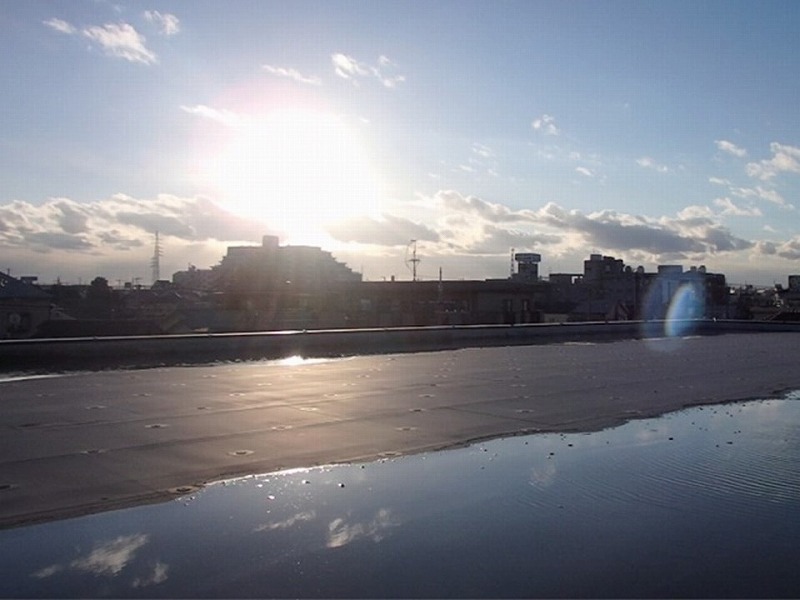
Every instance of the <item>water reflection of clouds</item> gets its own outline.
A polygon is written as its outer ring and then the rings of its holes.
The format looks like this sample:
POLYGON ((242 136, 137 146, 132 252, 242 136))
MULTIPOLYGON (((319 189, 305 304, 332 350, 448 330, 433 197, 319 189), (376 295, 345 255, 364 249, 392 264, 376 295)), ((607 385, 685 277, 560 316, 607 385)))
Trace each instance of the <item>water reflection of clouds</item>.
POLYGON ((47 567, 41 569, 33 573, 32 576, 39 579, 43 579, 48 578, 64 570, 64 565, 54 564, 47 567))
MULTIPOLYGON (((736 407, 739 412, 756 416, 762 422, 778 421, 783 419, 785 410, 788 407, 786 401, 764 400, 766 401, 742 403, 736 407)), ((790 394, 786 396, 785 400, 797 399, 797 397, 790 394)))
POLYGON ((542 466, 533 467, 530 474, 529 483, 536 486, 543 487, 549 487, 554 481, 557 470, 555 464, 551 461, 542 466))
POLYGON ((645 428, 643 427, 635 432, 634 438, 637 442, 644 443, 649 443, 655 441, 660 441, 664 439, 668 430, 664 430, 651 428, 645 428))
MULTIPOLYGON (((49 578, 63 571, 72 570, 87 572, 97 576, 102 575, 110 577, 116 577, 134 560, 139 550, 149 542, 149 535, 143 534, 135 534, 126 536, 120 536, 112 540, 98 545, 89 553, 74 560, 67 564, 54 564, 34 572, 32 576, 39 579, 49 578)), ((134 588, 144 587, 164 582, 167 578, 168 568, 166 564, 157 561, 145 577, 136 577, 131 584, 134 588)))
POLYGON ((333 548, 341 547, 361 538, 368 538, 375 542, 381 541, 385 536, 386 530, 400 524, 393 516, 389 509, 380 509, 371 521, 363 523, 355 523, 349 524, 344 518, 336 518, 329 524, 328 529, 327 548, 333 548))
POLYGON ((757 400, 706 406, 699 409, 705 417, 704 422, 709 431, 721 434, 741 425, 743 418, 749 427, 768 428, 779 426, 773 433, 778 431, 792 409, 791 402, 792 396, 790 395, 782 399, 757 400))
POLYGON ((88 556, 77 559, 70 564, 73 568, 97 574, 118 575, 133 558, 138 550, 147 543, 149 536, 144 534, 137 534, 129 536, 121 536, 111 541, 96 547, 88 556))
POLYGON ((289 529, 298 523, 310 521, 315 519, 317 515, 315 510, 311 510, 295 514, 282 521, 260 524, 253 530, 256 532, 272 531, 285 529, 289 529))
POLYGON ((132 587, 137 588, 148 587, 148 586, 162 583, 167 580, 168 575, 167 575, 169 568, 166 564, 157 561, 153 567, 153 571, 146 577, 133 579, 132 587))

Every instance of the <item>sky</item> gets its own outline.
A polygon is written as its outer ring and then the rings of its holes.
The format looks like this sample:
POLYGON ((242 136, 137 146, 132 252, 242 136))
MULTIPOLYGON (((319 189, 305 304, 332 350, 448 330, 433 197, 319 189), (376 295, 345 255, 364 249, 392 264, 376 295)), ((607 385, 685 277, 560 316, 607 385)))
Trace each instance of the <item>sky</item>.
POLYGON ((674 1, 302 1, 239 0, 219 1, 3 0, 0 13, 0 268, 14 276, 37 275, 40 282, 151 281, 155 234, 159 232, 161 278, 192 265, 205 269, 219 263, 228 246, 259 244, 263 235, 278 235, 282 244, 320 246, 369 280, 411 279, 408 257, 415 239, 419 278, 473 279, 508 277, 512 251, 541 253, 540 274, 579 273, 590 253, 601 253, 653 271, 658 264, 704 265, 736 284, 773 285, 800 271, 800 51, 800 7, 796 2, 674 1))

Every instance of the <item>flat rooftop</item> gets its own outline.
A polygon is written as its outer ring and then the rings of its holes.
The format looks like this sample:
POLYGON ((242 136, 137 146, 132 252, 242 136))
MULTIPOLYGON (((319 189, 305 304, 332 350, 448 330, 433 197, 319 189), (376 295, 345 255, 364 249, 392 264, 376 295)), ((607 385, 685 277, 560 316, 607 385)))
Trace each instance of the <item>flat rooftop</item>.
POLYGON ((353 462, 444 448, 486 438, 537 432, 598 430, 635 418, 654 416, 691 405, 777 396, 800 385, 797 357, 800 333, 747 333, 700 337, 482 348, 306 361, 293 360, 78 373, 21 379, 7 378, 0 383, 0 528, 170 499, 218 478, 339 462, 353 462))

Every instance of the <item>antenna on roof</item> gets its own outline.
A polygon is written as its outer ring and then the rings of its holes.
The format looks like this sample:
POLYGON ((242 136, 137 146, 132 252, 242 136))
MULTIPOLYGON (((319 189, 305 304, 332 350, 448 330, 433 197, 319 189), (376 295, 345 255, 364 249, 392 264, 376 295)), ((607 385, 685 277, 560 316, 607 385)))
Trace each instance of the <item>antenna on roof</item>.
POLYGON ((406 265, 412 272, 412 280, 417 282, 417 266, 421 261, 421 259, 417 257, 417 240, 412 239, 406 249, 406 257, 405 261, 406 265), (411 259, 408 258, 409 250, 411 248, 411 259))
POLYGON ((159 237, 159 233, 157 230, 155 234, 154 253, 151 259, 152 277, 153 283, 154 283, 160 280, 160 258, 163 254, 163 251, 160 245, 159 237))

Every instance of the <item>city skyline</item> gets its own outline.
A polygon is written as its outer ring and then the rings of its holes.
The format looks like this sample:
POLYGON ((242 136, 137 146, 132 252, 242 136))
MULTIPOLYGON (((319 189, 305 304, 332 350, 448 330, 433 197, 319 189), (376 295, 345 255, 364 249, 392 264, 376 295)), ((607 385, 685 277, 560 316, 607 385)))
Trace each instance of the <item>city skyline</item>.
POLYGON ((7 84, 0 92, 3 139, 0 143, 0 268, 15 275, 38 275, 42 281, 148 278, 155 232, 160 234, 162 273, 217 264, 228 245, 259 244, 263 234, 279 235, 282 244, 320 246, 368 279, 411 278, 404 261, 409 240, 418 240, 420 278, 477 279, 508 276, 510 248, 542 254, 541 274, 576 271, 591 253, 612 255, 635 267, 663 264, 704 265, 735 283, 771 284, 799 271, 800 123, 796 114, 799 12, 792 2, 439 2, 432 4, 405 2, 122 2, 79 0, 69 3, 32 3, 12 0, 3 4, 0 70, 7 84))

